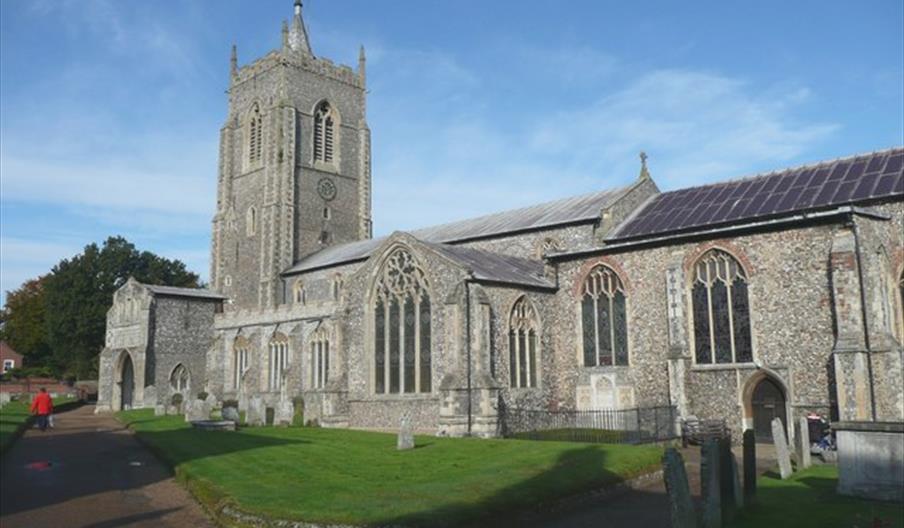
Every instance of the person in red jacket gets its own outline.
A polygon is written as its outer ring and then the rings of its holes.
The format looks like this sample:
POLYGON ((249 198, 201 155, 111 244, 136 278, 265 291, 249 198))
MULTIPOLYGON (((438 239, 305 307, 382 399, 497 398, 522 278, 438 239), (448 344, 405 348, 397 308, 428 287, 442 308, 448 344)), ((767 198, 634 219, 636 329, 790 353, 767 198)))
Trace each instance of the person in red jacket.
POLYGON ((53 405, 51 397, 46 391, 46 388, 42 387, 39 392, 35 397, 31 405, 31 412, 37 416, 37 422, 41 431, 46 431, 48 424, 48 417, 53 413, 53 405))

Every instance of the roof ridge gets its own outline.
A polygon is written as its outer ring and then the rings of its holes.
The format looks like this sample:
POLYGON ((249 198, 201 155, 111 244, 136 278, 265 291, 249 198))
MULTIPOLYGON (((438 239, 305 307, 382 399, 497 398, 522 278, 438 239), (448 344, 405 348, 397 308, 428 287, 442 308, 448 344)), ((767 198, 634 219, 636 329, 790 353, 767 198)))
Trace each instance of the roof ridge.
POLYGON ((904 152, 904 145, 866 152, 862 152, 832 159, 805 163, 764 172, 755 173, 710 183, 697 185, 664 191, 660 195, 709 187, 714 187, 738 183, 766 177, 781 173, 797 171, 804 169, 815 168, 834 164, 855 159, 861 157, 873 156, 898 151, 904 152))

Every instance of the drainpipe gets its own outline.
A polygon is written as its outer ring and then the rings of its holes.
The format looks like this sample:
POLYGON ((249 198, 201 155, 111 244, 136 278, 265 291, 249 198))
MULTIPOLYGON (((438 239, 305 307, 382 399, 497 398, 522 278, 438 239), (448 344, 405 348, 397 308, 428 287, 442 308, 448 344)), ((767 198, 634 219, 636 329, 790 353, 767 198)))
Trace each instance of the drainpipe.
POLYGON ((464 281, 465 297, 465 327, 465 333, 466 337, 465 341, 467 366, 467 436, 471 436, 472 428, 472 380, 471 337, 471 314, 470 291, 469 286, 471 279, 467 277, 464 281))
POLYGON ((877 421, 877 417, 873 373, 873 367, 871 357, 871 351, 870 334, 868 324, 868 317, 867 300, 863 270, 863 261, 861 251, 859 227, 855 220, 853 213, 848 215, 848 221, 853 229, 855 244, 855 250, 858 268, 858 276, 861 306, 861 314, 863 321, 864 342, 867 355, 867 364, 868 372, 872 421, 877 421))

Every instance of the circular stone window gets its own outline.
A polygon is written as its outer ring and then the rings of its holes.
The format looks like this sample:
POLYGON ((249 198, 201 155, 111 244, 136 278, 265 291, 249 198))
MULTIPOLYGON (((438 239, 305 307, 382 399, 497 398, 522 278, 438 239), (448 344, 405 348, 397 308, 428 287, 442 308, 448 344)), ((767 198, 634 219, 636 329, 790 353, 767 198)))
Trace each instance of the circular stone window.
POLYGON ((318 194, 325 200, 329 201, 333 200, 336 196, 337 190, 335 184, 328 178, 323 178, 318 182, 317 187, 318 194))

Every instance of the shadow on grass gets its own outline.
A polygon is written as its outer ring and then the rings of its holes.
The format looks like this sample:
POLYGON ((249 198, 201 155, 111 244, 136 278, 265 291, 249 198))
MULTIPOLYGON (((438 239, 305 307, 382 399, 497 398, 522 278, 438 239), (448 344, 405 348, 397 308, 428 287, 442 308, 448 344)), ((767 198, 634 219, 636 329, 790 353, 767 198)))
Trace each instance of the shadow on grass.
MULTIPOLYGON (((470 503, 457 503, 384 520, 379 525, 422 526, 464 526, 468 527, 489 526, 495 527, 536 525, 541 526, 556 525, 554 506, 561 506, 561 501, 576 497, 587 492, 617 485, 625 480, 619 474, 606 470, 599 470, 606 465, 607 452, 596 447, 587 446, 575 448, 562 453, 551 468, 530 478, 503 489, 485 499, 470 503)), ((652 526, 656 525, 635 517, 636 525, 652 526)), ((607 518, 606 525, 617 526, 619 521, 607 518)))

